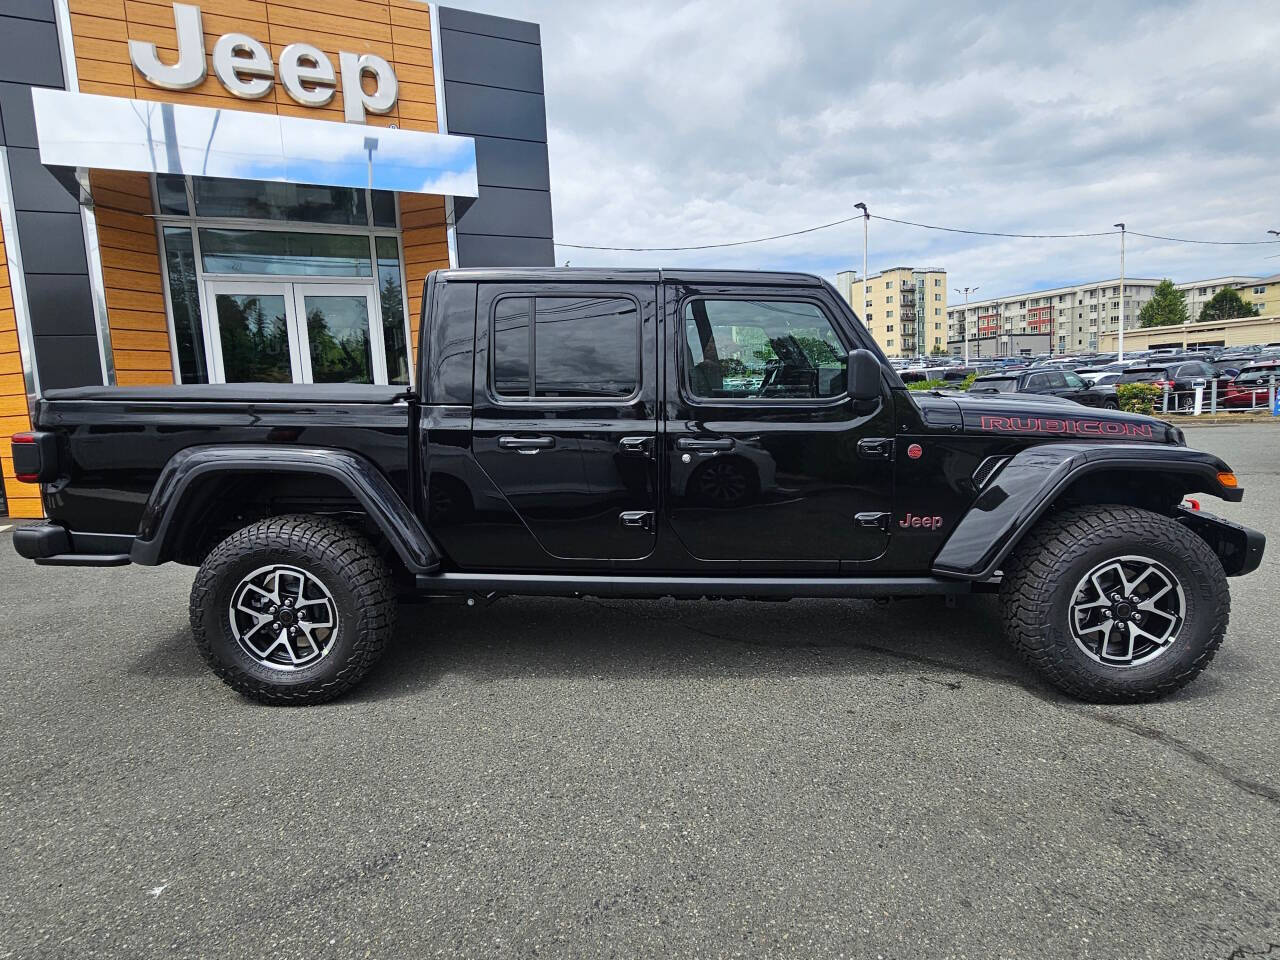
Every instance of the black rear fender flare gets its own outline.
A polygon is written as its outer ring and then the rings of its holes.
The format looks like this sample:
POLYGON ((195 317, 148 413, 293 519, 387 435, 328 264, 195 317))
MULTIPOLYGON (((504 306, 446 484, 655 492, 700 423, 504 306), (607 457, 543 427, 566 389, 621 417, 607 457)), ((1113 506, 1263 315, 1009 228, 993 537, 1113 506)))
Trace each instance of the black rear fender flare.
POLYGON ((931 569, 935 575, 982 581, 991 577, 1015 546, 1059 497, 1080 480, 1104 472, 1150 475, 1154 484, 1174 484, 1185 494, 1196 492, 1210 494, 1231 502, 1243 498, 1242 488, 1224 486, 1217 476, 1230 468, 1215 455, 1182 447, 1136 443, 1128 444, 1048 443, 1022 450, 983 488, 966 514, 962 517, 935 558, 931 569))
POLYGON ((144 565, 155 565, 171 560, 180 516, 197 484, 216 475, 242 475, 248 473, 294 473, 325 477, 338 482, 350 492, 411 573, 431 573, 439 568, 442 556, 422 524, 388 480, 366 457, 337 449, 270 445, 249 447, 233 445, 207 445, 184 449, 171 457, 158 478, 146 505, 130 555, 132 562, 144 565))

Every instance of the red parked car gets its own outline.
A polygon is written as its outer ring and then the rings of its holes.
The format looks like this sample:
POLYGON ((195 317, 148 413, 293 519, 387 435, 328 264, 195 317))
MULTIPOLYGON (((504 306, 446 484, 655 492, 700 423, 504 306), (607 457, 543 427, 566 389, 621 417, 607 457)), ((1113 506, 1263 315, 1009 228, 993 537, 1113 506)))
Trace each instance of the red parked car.
POLYGON ((1249 365, 1238 374, 1235 379, 1219 389, 1218 405, 1230 408, 1266 408, 1270 402, 1270 388, 1273 381, 1280 385, 1280 361, 1268 361, 1264 363, 1249 365))

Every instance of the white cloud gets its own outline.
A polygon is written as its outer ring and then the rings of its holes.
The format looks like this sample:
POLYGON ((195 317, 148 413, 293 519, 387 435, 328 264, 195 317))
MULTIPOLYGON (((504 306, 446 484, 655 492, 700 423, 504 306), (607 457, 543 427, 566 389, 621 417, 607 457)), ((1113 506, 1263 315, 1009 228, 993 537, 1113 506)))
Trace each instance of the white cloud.
MULTIPOLYGON (((858 200, 888 217, 1010 232, 1083 232, 1105 230, 1121 219, 1140 232, 1218 239, 1266 239, 1266 229, 1280 229, 1280 58, 1280 6, 1269 0, 1073 4, 965 2, 844 5, 826 2, 554 3, 476 0, 474 9, 542 23, 556 237, 561 241, 627 246, 675 246, 764 236, 849 216, 858 200)), ((872 221, 871 268, 900 264, 941 265, 957 284, 977 284, 992 294, 1117 274, 1118 245, 1114 238, 1033 242, 933 233, 872 221)), ((805 269, 828 275, 861 262, 861 228, 855 225, 755 246, 686 254, 629 254, 560 249, 557 258, 578 264, 691 265, 805 269)), ((1228 273, 1275 273, 1280 247, 1188 247, 1134 239, 1129 243, 1129 275, 1192 279, 1228 273)))

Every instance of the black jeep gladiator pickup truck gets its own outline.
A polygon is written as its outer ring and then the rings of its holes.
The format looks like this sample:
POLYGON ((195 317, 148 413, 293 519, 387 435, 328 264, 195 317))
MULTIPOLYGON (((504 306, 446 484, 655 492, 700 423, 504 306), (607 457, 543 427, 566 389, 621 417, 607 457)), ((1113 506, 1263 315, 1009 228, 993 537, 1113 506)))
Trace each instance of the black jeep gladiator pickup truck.
POLYGON ((393 629, 399 595, 482 600, 506 594, 763 598, 875 598, 999 591, 1008 639, 1050 683, 1085 700, 1131 702, 1164 695, 1188 683, 1211 659, 1224 637, 1230 605, 1226 579, 1258 568, 1264 536, 1183 504, 1190 493, 1238 501, 1243 493, 1224 461, 1186 447, 1180 430, 1156 419, 1058 401, 1030 403, 1004 394, 973 397, 909 392, 840 295, 818 277, 785 273, 554 269, 439 270, 425 281, 415 388, 342 384, 234 384, 56 390, 37 401, 33 431, 13 438, 15 472, 41 486, 48 520, 15 531, 17 552, 39 564, 101 566, 174 562, 198 566, 189 607, 195 643, 213 670, 240 693, 272 703, 314 703, 348 691, 370 669, 393 629))

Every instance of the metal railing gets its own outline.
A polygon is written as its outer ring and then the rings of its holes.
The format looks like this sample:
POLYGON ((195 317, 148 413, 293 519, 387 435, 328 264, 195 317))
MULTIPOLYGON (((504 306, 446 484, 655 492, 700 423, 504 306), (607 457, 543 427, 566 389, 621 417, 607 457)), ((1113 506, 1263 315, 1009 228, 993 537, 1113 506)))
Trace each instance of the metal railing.
POLYGON ((1276 371, 1271 371, 1267 379, 1240 384, 1233 381, 1221 385, 1216 378, 1190 389, 1176 390, 1166 383, 1156 409, 1162 414, 1173 414, 1194 416, 1252 412, 1272 412, 1276 410, 1277 387, 1280 376, 1276 371))

